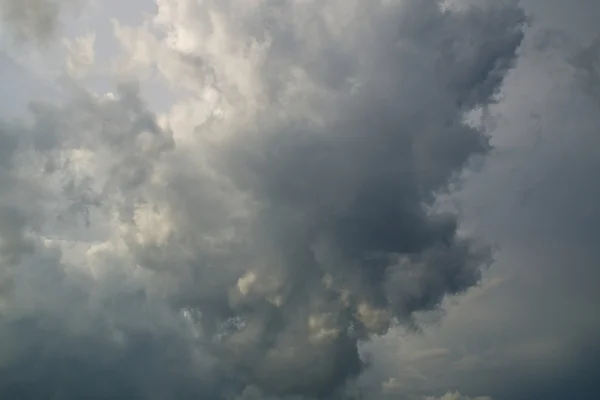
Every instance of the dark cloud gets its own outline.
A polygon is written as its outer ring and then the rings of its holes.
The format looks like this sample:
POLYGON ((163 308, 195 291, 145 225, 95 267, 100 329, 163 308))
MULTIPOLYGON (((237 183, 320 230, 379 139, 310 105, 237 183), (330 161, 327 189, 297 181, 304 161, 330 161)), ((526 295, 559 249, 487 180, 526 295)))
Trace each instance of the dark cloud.
MULTIPOLYGON (((445 295, 458 293, 475 284, 486 256, 468 241, 456 235, 456 222, 452 216, 432 216, 425 210, 433 195, 475 153, 485 151, 485 137, 461 121, 467 108, 491 102, 500 81, 498 77, 508 68, 521 37, 522 13, 512 7, 474 10, 463 14, 443 14, 435 2, 411 2, 370 11, 365 17, 369 22, 363 36, 348 44, 349 57, 359 48, 366 48, 365 59, 357 52, 354 64, 346 68, 361 87, 353 94, 351 88, 337 93, 340 98, 322 126, 300 116, 276 118, 277 104, 223 150, 226 175, 254 201, 255 215, 251 220, 241 265, 237 254, 224 265, 218 258, 219 274, 207 282, 206 266, 197 262, 207 254, 196 253, 192 265, 182 260, 192 277, 175 294, 178 299, 211 315, 205 330, 215 330, 234 317, 244 325, 222 339, 226 354, 236 349, 229 362, 267 393, 325 396, 362 370, 356 343, 375 333, 383 333, 394 319, 409 320, 414 311, 436 308, 445 295), (456 53, 440 51, 446 41, 454 42, 456 53), (233 287, 234 299, 223 294, 222 287, 233 287), (484 42, 461 46, 482 37, 484 42), (240 289, 243 282, 248 282, 248 289, 240 289)), ((338 61, 324 58, 320 62, 326 71, 338 61)), ((195 211, 179 208, 175 212, 192 215, 195 211)), ((317 72, 314 80, 328 79, 317 72)), ((178 255, 162 255, 172 261, 178 255)), ((301 51, 289 57, 301 57, 301 51)), ((189 195, 175 190, 176 195, 189 195)))
MULTIPOLYGON (((17 125, 6 138, 19 137, 10 177, 28 175, 40 195, 20 207, 40 212, 26 214, 21 232, 11 243, 31 238, 33 254, 27 255, 16 245, 1 251, 12 263, 14 284, 5 294, 0 329, 12 349, 0 362, 0 397, 113 398, 194 398, 354 398, 353 381, 365 368, 358 344, 386 332, 395 323, 412 324, 415 313, 437 309, 445 298, 474 286, 490 257, 486 248, 457 231, 457 216, 430 211, 436 196, 475 154, 486 154, 488 147, 484 132, 465 123, 465 112, 494 103, 501 84, 512 65, 523 36, 524 13, 511 2, 491 3, 456 11, 442 10, 436 0, 348 4, 353 14, 346 25, 331 27, 324 12, 314 38, 293 22, 297 12, 320 15, 321 5, 260 5, 259 11, 278 13, 284 25, 253 27, 270 41, 253 83, 219 72, 215 83, 244 126, 234 126, 230 136, 189 153, 141 101, 136 87, 124 85, 112 96, 95 96, 75 88, 74 101, 63 105, 39 103, 32 105, 32 125, 17 125), (68 220, 68 229, 49 216, 83 213, 91 229, 83 230, 68 220), (89 249, 73 260, 58 241, 79 242, 84 236, 89 249), (294 52, 280 52, 291 40, 294 52), (284 79, 301 76, 304 84, 284 79)), ((220 6, 207 5, 213 12, 212 27, 221 41, 220 6)), ((334 12, 346 9, 331 2, 334 12)), ((203 65, 212 61, 200 53, 203 65)))
POLYGON ((598 161, 598 95, 594 83, 598 76, 598 48, 591 35, 581 43, 569 32, 555 33, 540 47, 539 37, 549 32, 534 26, 528 32, 518 64, 506 80, 502 92, 502 101, 490 109, 493 151, 480 172, 469 176, 459 195, 464 229, 473 230, 498 244, 494 262, 482 287, 470 292, 456 304, 448 303, 447 313, 441 325, 428 327, 422 337, 392 336, 381 343, 384 347, 377 350, 370 346, 374 360, 381 361, 370 372, 382 375, 381 381, 395 376, 390 395, 441 393, 453 387, 465 393, 490 395, 494 400, 534 399, 592 398, 599 388, 597 381, 598 350, 597 337, 600 327, 596 313, 599 252, 597 247, 598 161))

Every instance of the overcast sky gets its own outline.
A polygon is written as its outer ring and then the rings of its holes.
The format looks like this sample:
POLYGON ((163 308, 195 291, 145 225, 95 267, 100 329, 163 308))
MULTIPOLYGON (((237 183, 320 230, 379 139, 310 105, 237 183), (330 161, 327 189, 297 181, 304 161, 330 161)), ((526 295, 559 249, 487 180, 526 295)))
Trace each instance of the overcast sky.
POLYGON ((593 399, 600 390, 600 319, 596 307, 600 300, 600 210, 600 3, 593 0, 201 0, 0 0, 0 399, 204 399, 249 400, 532 400, 593 399))

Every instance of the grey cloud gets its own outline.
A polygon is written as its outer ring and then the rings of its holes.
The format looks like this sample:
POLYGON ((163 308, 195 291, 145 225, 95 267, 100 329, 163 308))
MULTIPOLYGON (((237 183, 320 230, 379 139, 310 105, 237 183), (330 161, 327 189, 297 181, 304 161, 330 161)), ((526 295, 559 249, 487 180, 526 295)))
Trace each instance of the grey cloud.
POLYGON ((536 29, 544 30, 549 29, 555 30, 567 33, 577 42, 587 45, 594 36, 598 34, 597 24, 594 17, 600 13, 600 4, 594 0, 575 0, 567 4, 559 0, 522 0, 521 2, 529 14, 533 16, 536 29))
MULTIPOLYGON (((510 70, 523 35, 524 13, 511 2, 445 13, 434 0, 364 5, 337 37, 324 29, 315 44, 297 40, 294 53, 277 54, 290 37, 306 38, 294 23, 280 27, 287 35, 261 27, 273 43, 257 75, 269 89, 264 110, 259 108, 244 129, 237 128, 232 136, 191 157, 145 107, 135 88, 123 85, 113 98, 98 98, 76 90, 73 102, 62 105, 37 103, 32 107, 33 125, 18 129, 34 149, 23 150, 48 167, 39 180, 46 196, 39 200, 45 206, 56 196, 89 212, 91 235, 110 236, 95 270, 101 275, 92 279, 82 271, 77 272, 56 254, 47 262, 30 258, 17 284, 35 283, 33 269, 47 265, 48 280, 28 292, 13 292, 8 296, 9 310, 27 293, 54 300, 37 302, 11 318, 2 315, 3 330, 26 349, 2 360, 1 371, 12 378, 0 382, 0 396, 36 397, 42 391, 66 398, 172 398, 199 396, 206 398, 354 398, 351 382, 363 371, 365 362, 359 355, 359 343, 386 332, 392 323, 411 323, 416 312, 437 309, 445 297, 463 292, 477 283, 490 255, 473 239, 458 234, 456 215, 428 212, 436 195, 467 163, 471 156, 489 150, 484 133, 464 123, 464 112, 493 103, 506 73, 510 70), (309 82, 326 90, 305 91, 311 110, 296 108, 285 81, 277 80, 300 68, 309 82), (86 173, 69 156, 89 155, 93 168, 86 173), (315 49, 320 56, 316 61, 307 59, 315 49), (338 77, 330 72, 344 65, 338 77), (95 330, 76 330, 83 325, 95 330)), ((291 10, 277 5, 264 8, 282 13, 283 21, 291 21, 291 10)), ((47 235, 48 226, 40 223, 39 235, 47 235)), ((20 171, 36 170, 30 165, 19 164, 20 171)), ((68 239, 77 240, 75 227, 68 239)))
POLYGON ((30 42, 45 43, 54 37, 61 24, 60 18, 63 7, 71 7, 77 4, 77 0, 2 0, 0 3, 0 13, 4 22, 12 31, 16 40, 20 42, 30 42))
MULTIPOLYGON (((398 393, 439 393, 451 387, 466 393, 485 393, 498 400, 531 399, 593 398, 597 392, 598 345, 596 340, 600 327, 596 313, 599 252, 597 247, 598 193, 598 93, 593 85, 598 75, 598 48, 593 39, 598 29, 581 43, 569 32, 561 32, 561 41, 550 40, 540 49, 538 39, 542 31, 533 26, 522 48, 519 63, 506 80, 502 93, 502 101, 490 109, 494 120, 492 138, 495 148, 480 173, 469 176, 460 195, 463 224, 499 244, 494 263, 487 276, 488 288, 483 293, 470 292, 455 305, 448 304, 446 317, 440 325, 428 327, 420 337, 401 336, 402 344, 394 344, 399 338, 393 335, 378 348, 367 347, 381 364, 374 365, 371 371, 385 381, 391 371, 397 370, 398 393), (444 357, 422 360, 415 356, 433 347, 444 349, 444 357)), ((594 30, 590 27, 576 26, 574 31, 594 30)), ((590 13, 596 5, 590 3, 590 13)))
MULTIPOLYGON (((362 370, 356 341, 385 331, 394 318, 409 322, 413 311, 436 308, 445 295, 458 293, 475 284, 486 258, 469 240, 458 237, 453 216, 430 216, 423 206, 432 200, 434 194, 474 153, 486 151, 485 138, 476 130, 461 123, 464 110, 491 102, 500 82, 498 77, 509 68, 520 40, 523 15, 510 6, 456 14, 443 14, 435 2, 406 2, 401 6, 375 6, 364 14, 366 29, 340 45, 348 52, 319 60, 322 70, 334 69, 339 57, 352 64, 343 69, 361 85, 355 94, 345 87, 335 94, 341 98, 322 126, 316 126, 301 114, 288 118, 276 118, 278 91, 271 92, 273 106, 240 136, 218 148, 212 154, 231 181, 252 199, 255 214, 249 218, 248 235, 224 262, 198 246, 190 262, 166 248, 157 250, 160 257, 189 271, 175 294, 178 302, 200 309, 209 316, 203 329, 216 332, 230 319, 236 318, 242 324, 222 339, 224 360, 268 394, 326 396, 362 370), (447 39, 457 44, 449 55, 439 51, 447 39), (236 293, 239 278, 252 282, 241 294, 236 293), (478 38, 486 38, 463 50, 459 44, 478 38), (219 267, 215 275, 207 275, 211 263, 219 267), (221 288, 233 288, 234 301, 221 288)), ((205 213, 196 202, 173 211, 193 222, 194 214, 205 213)), ((306 69, 309 78, 317 83, 330 78, 318 70, 306 69)), ((302 48, 287 57, 286 69, 300 61, 302 48)), ((274 64, 268 57, 263 70, 271 72, 283 62, 274 55, 274 64)), ((190 236, 197 225, 181 225, 181 236, 190 236)), ((165 270, 154 254, 150 264, 165 270)), ((186 196, 190 190, 177 189, 174 196, 186 196)), ((326 88, 339 85, 325 81, 326 88)), ((140 247, 141 257, 148 250, 140 247)))
POLYGON ((85 265, 64 265, 61 252, 44 242, 44 238, 55 239, 55 234, 68 241, 73 239, 57 229, 57 210, 51 206, 53 197, 60 196, 66 205, 82 200, 68 195, 81 193, 81 188, 73 188, 73 182, 79 183, 77 173, 58 163, 69 147, 82 151, 87 147, 97 151, 108 150, 112 156, 103 167, 116 184, 99 188, 99 193, 128 194, 143 182, 113 172, 130 166, 145 169, 140 155, 147 150, 150 158, 156 158, 169 142, 169 135, 161 130, 137 97, 135 87, 123 86, 115 99, 96 99, 87 94, 76 93, 72 103, 60 106, 40 103, 32 106, 35 121, 31 124, 6 124, 0 132, 3 144, 2 187, 0 246, 2 273, 2 290, 0 294, 0 375, 0 398, 78 397, 99 398, 147 398, 183 395, 191 387, 208 386, 201 376, 190 377, 190 371, 198 372, 191 355, 198 351, 189 349, 190 339, 178 318, 154 303, 145 300, 144 287, 132 279, 117 256, 108 259, 100 275, 93 277, 85 272, 85 265), (57 162, 57 167, 49 171, 38 169, 48 160, 39 160, 40 155, 57 162), (53 175, 62 175, 65 180, 53 181, 53 175))

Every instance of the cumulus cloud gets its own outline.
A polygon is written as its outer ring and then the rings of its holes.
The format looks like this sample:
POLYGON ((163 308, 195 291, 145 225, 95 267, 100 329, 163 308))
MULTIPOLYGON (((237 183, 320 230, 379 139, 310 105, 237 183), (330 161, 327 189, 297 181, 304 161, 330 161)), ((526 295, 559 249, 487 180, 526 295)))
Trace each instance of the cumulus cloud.
POLYGON ((114 28, 125 52, 133 52, 132 64, 118 66, 123 73, 142 68, 185 97, 165 115, 157 116, 144 104, 137 84, 122 83, 115 93, 94 94, 70 82, 66 87, 72 100, 61 104, 33 102, 30 121, 8 125, 2 132, 6 176, 1 197, 7 208, 0 250, 10 278, 2 294, 1 334, 9 339, 0 363, 0 397, 76 396, 90 398, 290 398, 356 398, 361 393, 352 383, 365 367, 358 344, 386 332, 392 324, 413 324, 415 313, 437 309, 446 296, 461 293, 477 283, 490 255, 484 245, 458 232, 456 215, 433 212, 434 198, 474 155, 488 152, 486 134, 465 122, 465 112, 492 104, 523 37, 524 13, 512 2, 486 2, 461 9, 442 8, 438 1, 300 1, 278 2, 158 0, 157 15, 138 27, 114 28))

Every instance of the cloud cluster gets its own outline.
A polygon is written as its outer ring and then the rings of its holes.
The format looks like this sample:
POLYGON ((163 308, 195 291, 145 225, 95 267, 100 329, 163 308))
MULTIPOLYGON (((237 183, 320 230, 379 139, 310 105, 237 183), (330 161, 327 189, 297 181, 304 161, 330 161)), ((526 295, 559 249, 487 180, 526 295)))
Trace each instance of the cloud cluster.
POLYGON ((0 132, 3 144, 0 249, 6 285, 2 288, 0 374, 0 397, 113 398, 354 398, 360 395, 352 383, 365 367, 358 350, 359 343, 386 332, 393 323, 411 324, 414 313, 436 309, 446 296, 460 293, 477 283, 489 256, 486 248, 458 232, 456 216, 431 211, 436 193, 477 154, 485 154, 489 146, 482 131, 466 123, 465 112, 492 104, 523 37, 524 13, 512 2, 488 2, 460 9, 445 8, 433 0, 385 1, 225 1, 157 0, 157 15, 138 27, 114 27, 131 63, 118 65, 123 73, 143 70, 158 77, 167 88, 187 95, 164 116, 155 116, 142 101, 138 85, 122 84, 115 93, 96 95, 69 82, 70 100, 62 104, 32 103, 30 122, 5 124, 0 132))

